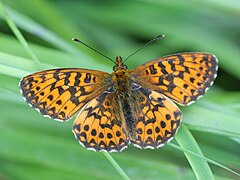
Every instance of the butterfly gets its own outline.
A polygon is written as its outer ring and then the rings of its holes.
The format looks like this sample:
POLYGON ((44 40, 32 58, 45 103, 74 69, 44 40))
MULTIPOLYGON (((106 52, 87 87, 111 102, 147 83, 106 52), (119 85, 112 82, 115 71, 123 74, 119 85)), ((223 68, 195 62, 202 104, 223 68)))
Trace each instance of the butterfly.
POLYGON ((31 74, 21 79, 20 84, 20 89, 23 97, 29 105, 39 111, 42 115, 62 122, 68 120, 79 111, 80 111, 73 125, 72 130, 78 142, 89 150, 99 151, 118 152, 128 147, 130 141, 135 146, 139 148, 159 148, 172 140, 180 125, 182 116, 180 109, 173 102, 173 101, 183 106, 189 105, 202 97, 212 84, 217 75, 218 63, 217 57, 211 54, 198 52, 195 53, 189 52, 170 55, 153 60, 139 66, 132 70, 128 70, 121 57, 117 55, 115 65, 111 74, 101 71, 77 68, 51 69, 31 74))

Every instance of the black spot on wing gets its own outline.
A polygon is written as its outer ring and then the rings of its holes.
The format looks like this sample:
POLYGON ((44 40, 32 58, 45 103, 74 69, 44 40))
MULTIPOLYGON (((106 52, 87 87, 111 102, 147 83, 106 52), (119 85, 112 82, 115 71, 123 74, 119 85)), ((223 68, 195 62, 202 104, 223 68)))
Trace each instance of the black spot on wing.
POLYGON ((88 73, 86 73, 86 77, 84 79, 85 84, 86 83, 90 83, 91 79, 91 75, 88 73))

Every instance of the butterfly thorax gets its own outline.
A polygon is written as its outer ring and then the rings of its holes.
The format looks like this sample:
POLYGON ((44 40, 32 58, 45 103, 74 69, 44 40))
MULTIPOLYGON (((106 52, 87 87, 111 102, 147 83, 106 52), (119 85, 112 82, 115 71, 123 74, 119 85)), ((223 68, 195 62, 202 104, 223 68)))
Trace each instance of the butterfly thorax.
POLYGON ((129 72, 126 65, 124 63, 123 65, 122 58, 119 56, 117 56, 116 61, 116 65, 113 67, 112 80, 114 82, 115 88, 118 94, 125 94, 129 93, 129 87, 130 89, 129 80, 129 72))

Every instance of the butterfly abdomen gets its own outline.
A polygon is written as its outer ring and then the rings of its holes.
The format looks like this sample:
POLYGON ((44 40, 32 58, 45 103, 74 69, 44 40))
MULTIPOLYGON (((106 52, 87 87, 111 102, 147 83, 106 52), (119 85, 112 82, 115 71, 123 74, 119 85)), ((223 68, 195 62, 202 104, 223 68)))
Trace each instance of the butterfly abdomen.
POLYGON ((120 97, 121 100, 120 101, 122 105, 122 108, 124 117, 127 130, 128 134, 129 132, 128 136, 131 138, 129 139, 135 140, 137 138, 136 129, 136 120, 135 120, 133 115, 132 110, 130 103, 128 94, 124 94, 126 95, 120 97))

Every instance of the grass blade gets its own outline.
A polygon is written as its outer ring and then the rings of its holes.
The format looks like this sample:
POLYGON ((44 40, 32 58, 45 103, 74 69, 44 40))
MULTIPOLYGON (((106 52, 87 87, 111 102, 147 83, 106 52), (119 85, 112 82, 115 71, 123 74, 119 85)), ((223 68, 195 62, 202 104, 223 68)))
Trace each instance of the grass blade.
POLYGON ((116 170, 122 177, 122 178, 126 180, 130 180, 130 179, 127 175, 118 164, 108 152, 103 152, 103 153, 105 156, 110 162, 116 170))
POLYGON ((208 162, 224 169, 238 176, 240 176, 240 174, 235 171, 234 171, 231 169, 223 165, 222 164, 210 159, 198 154, 188 150, 184 148, 183 148, 171 143, 169 143, 170 146, 176 149, 184 152, 189 153, 201 159, 204 159, 208 162))
MULTIPOLYGON (((239 93, 231 94, 231 96, 235 98, 235 103, 233 100, 231 103, 223 102, 225 103, 215 101, 214 99, 211 101, 207 101, 206 99, 203 101, 198 102, 198 103, 186 108, 184 107, 184 111, 183 111, 186 116, 184 116, 185 120, 185 122, 189 127, 190 129, 202 131, 223 135, 229 137, 234 137, 238 138, 240 137, 240 133, 239 129, 240 125, 239 116, 239 111, 235 108, 230 106, 238 105, 239 103, 240 97, 239 93), (206 114, 203 118, 202 114, 206 114), (228 108, 227 109, 224 107, 228 106, 228 108)), ((223 92, 221 93, 215 93, 214 96, 219 99, 224 96, 226 96, 226 100, 231 99, 227 97, 228 92, 223 92)))
MULTIPOLYGON (((53 32, 47 29, 43 26, 36 22, 30 18, 13 9, 9 7, 6 7, 6 8, 8 12, 11 16, 14 21, 17 25, 19 27, 25 31, 26 31, 42 39, 56 47, 64 51, 68 52, 77 56, 87 56, 82 53, 79 52, 73 45, 73 43, 71 44, 67 42, 63 39, 53 32)), ((69 41, 71 41, 70 39, 69 37, 69 41)))
MULTIPOLYGON (((184 152, 184 153, 190 164, 198 180, 212 179, 214 180, 214 177, 210 168, 208 164, 205 159, 200 159, 188 153, 184 152)), ((176 137, 175 137, 177 141, 180 146, 187 149, 191 149, 192 151, 201 155, 203 155, 197 143, 194 138, 190 132, 184 124, 182 124, 180 129, 176 137)))
POLYGON ((0 10, 3 14, 4 18, 5 16, 6 21, 13 32, 18 39, 19 41, 28 53, 32 59, 33 59, 35 63, 37 68, 40 69, 42 69, 42 66, 38 59, 31 49, 28 45, 26 41, 21 33, 13 21, 9 16, 5 10, 3 4, 1 0, 0 1, 0 10))

